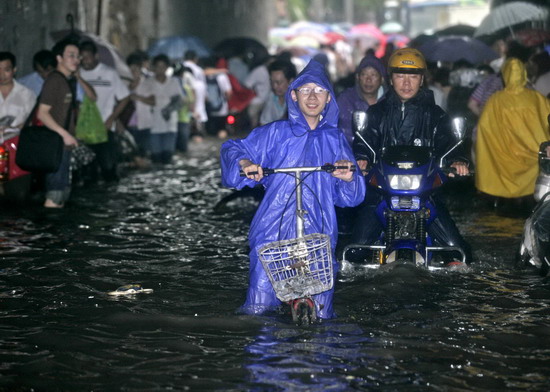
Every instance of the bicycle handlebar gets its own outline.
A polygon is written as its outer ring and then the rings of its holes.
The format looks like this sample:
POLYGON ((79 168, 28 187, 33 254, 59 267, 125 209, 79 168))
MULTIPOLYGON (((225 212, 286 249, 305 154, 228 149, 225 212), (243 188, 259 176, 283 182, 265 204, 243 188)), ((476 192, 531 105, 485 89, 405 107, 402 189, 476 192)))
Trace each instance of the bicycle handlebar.
MULTIPOLYGON (((329 173, 331 173, 339 169, 350 169, 352 172, 356 170, 356 165, 346 166, 337 166, 330 164, 326 164, 321 166, 303 167, 295 167, 274 169, 268 168, 263 168, 263 173, 265 176, 277 173, 307 172, 322 171, 329 173)), ((246 175, 241 169, 240 176, 244 177, 246 175)), ((250 172, 249 175, 254 175, 258 174, 258 172, 250 172)))

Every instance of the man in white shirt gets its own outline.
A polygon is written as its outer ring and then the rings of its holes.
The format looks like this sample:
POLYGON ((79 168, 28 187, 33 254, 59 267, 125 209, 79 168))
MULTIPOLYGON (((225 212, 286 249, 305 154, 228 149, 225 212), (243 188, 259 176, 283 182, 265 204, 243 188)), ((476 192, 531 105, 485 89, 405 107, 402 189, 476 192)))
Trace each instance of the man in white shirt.
POLYGON ((271 92, 260 115, 260 125, 264 125, 270 122, 287 118, 286 93, 290 85, 296 76, 297 74, 296 68, 292 62, 283 60, 277 60, 270 64, 268 68, 270 76, 271 92))
POLYGON ((150 136, 150 142, 151 160, 155 163, 166 164, 170 164, 175 151, 177 134, 178 112, 182 105, 184 96, 182 86, 177 78, 167 76, 166 72, 170 64, 168 57, 162 54, 154 57, 152 61, 152 66, 154 77, 145 79, 138 87, 134 95, 138 97, 144 103, 153 106, 152 119, 152 124, 150 136))
POLYGON ((32 110, 36 101, 36 95, 29 89, 16 81, 14 78, 16 71, 16 57, 10 52, 0 52, 0 132, 11 131, 16 131, 22 127, 25 121, 32 110))
MULTIPOLYGON (((130 93, 128 87, 121 79, 116 70, 106 65, 99 62, 96 43, 90 41, 86 41, 80 44, 81 64, 80 76, 94 88, 97 95, 97 105, 107 129, 114 132, 115 123, 130 99, 130 93)), ((114 181, 118 180, 117 167, 116 147, 115 141, 111 132, 109 132, 109 142, 89 146, 94 150, 103 176, 106 181, 114 181)))
POLYGON ((198 56, 196 52, 192 50, 188 50, 185 54, 185 60, 183 65, 189 68, 192 72, 194 77, 192 82, 192 86, 195 96, 195 104, 193 112, 193 116, 195 120, 196 128, 197 133, 202 136, 205 124, 207 122, 208 118, 206 110, 206 78, 203 69, 198 64, 198 56))

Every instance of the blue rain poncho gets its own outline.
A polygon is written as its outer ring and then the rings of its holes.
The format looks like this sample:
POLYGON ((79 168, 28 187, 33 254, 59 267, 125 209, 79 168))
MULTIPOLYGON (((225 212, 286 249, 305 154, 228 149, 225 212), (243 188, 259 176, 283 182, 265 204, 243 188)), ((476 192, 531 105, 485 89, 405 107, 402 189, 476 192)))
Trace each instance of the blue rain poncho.
MULTIPOLYGON (((227 141, 221 147, 222 182, 224 186, 238 189, 257 186, 257 181, 240 176, 240 160, 247 159, 265 168, 278 168, 306 166, 317 166, 342 160, 355 161, 350 147, 342 131, 337 128, 338 108, 332 87, 322 65, 312 60, 292 83, 286 95, 288 111, 288 120, 276 121, 255 129, 244 139, 227 141), (297 103, 291 97, 291 91, 307 83, 314 83, 329 90, 331 98, 322 113, 318 126, 311 130, 297 103)), ((251 224, 249 236, 250 250, 250 280, 246 301, 242 309, 247 314, 259 314, 280 304, 258 257, 258 251, 263 245, 275 241, 296 238, 295 199, 295 177, 280 173, 264 177, 260 182, 265 188, 266 192, 251 224)), ((359 171, 354 173, 351 182, 342 181, 325 172, 303 173, 303 207, 305 211, 304 234, 321 233, 329 235, 331 239, 334 273, 336 278, 337 263, 334 251, 337 239, 337 224, 334 206, 345 207, 355 206, 363 201, 365 193, 365 183, 359 171)), ((315 296, 319 318, 334 318, 332 304, 333 289, 315 296)))

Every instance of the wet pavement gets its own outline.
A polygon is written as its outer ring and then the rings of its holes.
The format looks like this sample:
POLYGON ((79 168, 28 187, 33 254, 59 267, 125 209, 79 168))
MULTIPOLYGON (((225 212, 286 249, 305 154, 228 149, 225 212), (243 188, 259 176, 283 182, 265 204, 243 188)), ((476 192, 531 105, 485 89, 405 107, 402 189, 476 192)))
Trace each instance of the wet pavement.
POLYGON ((335 305, 339 318, 308 327, 293 325, 285 308, 278 314, 261 317, 242 316, 235 312, 244 300, 248 268, 247 229, 257 203, 253 196, 238 198, 214 209, 214 205, 232 191, 221 188, 217 141, 209 140, 201 144, 192 144, 192 152, 178 157, 172 166, 130 173, 115 186, 77 189, 65 210, 46 211, 37 204, 2 207, 0 223, 0 391, 110 391, 201 390, 234 391, 252 390, 289 391, 349 390, 412 391, 478 391, 513 390, 548 391, 550 359, 550 282, 533 271, 512 268, 526 214, 495 210, 490 202, 480 198, 467 181, 450 192, 450 208, 460 228, 473 247, 476 262, 468 272, 430 271, 401 266, 381 271, 366 270, 357 265, 340 274, 336 284, 335 305), (127 296, 112 296, 107 293, 129 283, 138 283, 154 292, 127 296))

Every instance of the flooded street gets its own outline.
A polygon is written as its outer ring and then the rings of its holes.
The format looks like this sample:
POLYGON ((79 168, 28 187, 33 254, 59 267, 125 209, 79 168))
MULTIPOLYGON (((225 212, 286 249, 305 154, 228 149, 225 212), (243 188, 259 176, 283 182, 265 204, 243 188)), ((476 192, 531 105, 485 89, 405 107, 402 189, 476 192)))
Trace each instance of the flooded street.
POLYGON ((514 255, 518 248, 524 217, 502 217, 468 191, 450 205, 459 226, 472 245, 477 263, 466 273, 446 271, 430 272, 405 266, 377 272, 356 266, 338 275, 334 305, 339 318, 308 327, 295 327, 285 309, 278 315, 253 317, 236 314, 245 297, 248 274, 247 230, 256 202, 251 198, 237 199, 215 210, 214 205, 232 191, 221 188, 217 142, 207 141, 166 168, 131 173, 113 187, 77 189, 67 209, 49 212, 34 204, 26 208, 5 205, 0 214, 0 391, 145 391, 178 390, 230 391, 347 391, 351 390, 408 391, 548 391, 550 387, 550 284, 534 272, 513 270, 514 255), (154 292, 125 297, 106 294, 128 283, 138 283, 154 292))

